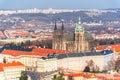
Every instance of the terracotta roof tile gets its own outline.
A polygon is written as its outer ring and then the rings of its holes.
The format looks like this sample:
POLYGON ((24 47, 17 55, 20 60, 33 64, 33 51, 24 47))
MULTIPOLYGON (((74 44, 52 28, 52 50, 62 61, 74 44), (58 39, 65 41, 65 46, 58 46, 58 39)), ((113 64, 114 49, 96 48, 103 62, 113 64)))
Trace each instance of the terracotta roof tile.
POLYGON ((0 64, 0 72, 4 71, 3 68, 2 64, 1 66, 0 64))
POLYGON ((6 54, 14 56, 26 55, 30 55, 43 56, 47 56, 49 54, 53 54, 54 53, 59 54, 63 54, 67 52, 68 54, 69 52, 70 51, 60 50, 47 49, 43 48, 34 48, 32 52, 23 51, 15 50, 4 49, 2 52, 2 54, 6 54))
POLYGON ((106 49, 106 46, 99 46, 95 49, 98 50, 102 50, 106 49))
POLYGON ((12 61, 14 62, 4 63, 0 63, 0 72, 4 71, 4 67, 10 67, 21 66, 25 66, 20 62, 12 61))
POLYGON ((103 50, 108 49, 118 52, 120 52, 120 44, 113 44, 115 45, 103 46, 99 46, 95 49, 98 50, 103 50))
POLYGON ((79 73, 68 73, 63 75, 66 76, 70 76, 79 77, 77 76, 82 77, 83 77, 85 73, 83 72, 79 73))
POLYGON ((89 73, 84 76, 87 78, 97 78, 97 76, 95 74, 89 73))
POLYGON ((12 61, 14 62, 4 63, 3 64, 4 67, 17 66, 25 66, 20 62, 12 61))

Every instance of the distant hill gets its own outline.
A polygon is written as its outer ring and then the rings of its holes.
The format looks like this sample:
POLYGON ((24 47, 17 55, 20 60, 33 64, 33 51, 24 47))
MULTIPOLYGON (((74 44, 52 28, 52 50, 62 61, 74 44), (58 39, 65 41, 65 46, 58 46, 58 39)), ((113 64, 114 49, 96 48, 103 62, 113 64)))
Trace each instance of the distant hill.
POLYGON ((77 21, 79 16, 80 16, 83 22, 101 22, 99 21, 104 22, 119 21, 120 21, 120 9, 108 9, 106 10, 94 10, 96 11, 92 10, 94 11, 90 10, 92 11, 88 10, 90 11, 85 11, 71 12, 67 12, 52 14, 35 13, 25 14, 13 14, 9 16, 14 17, 21 17, 27 21, 30 21, 34 19, 35 20, 49 22, 56 20, 58 20, 58 21, 62 19, 63 19, 67 22, 70 22, 71 19, 74 23, 75 22, 77 21))

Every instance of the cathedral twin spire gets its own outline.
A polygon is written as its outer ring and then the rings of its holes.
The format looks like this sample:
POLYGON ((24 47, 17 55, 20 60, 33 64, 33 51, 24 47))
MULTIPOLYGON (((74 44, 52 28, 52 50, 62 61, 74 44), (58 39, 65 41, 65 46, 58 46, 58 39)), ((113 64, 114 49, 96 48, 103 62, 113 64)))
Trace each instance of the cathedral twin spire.
POLYGON ((62 19, 62 30, 64 30, 64 26, 63 21, 62 19))
MULTIPOLYGON (((55 20, 55 25, 54 30, 57 30, 57 24, 55 20)), ((64 24, 62 19, 62 32, 64 29, 64 24)))
MULTIPOLYGON (((84 32, 84 29, 81 25, 81 18, 79 16, 79 20, 78 23, 75 28, 75 31, 78 32, 84 32)), ((64 28, 63 19, 62 21, 62 34, 64 30, 64 28)), ((55 25, 54 30, 57 30, 57 25, 55 20, 55 25)))

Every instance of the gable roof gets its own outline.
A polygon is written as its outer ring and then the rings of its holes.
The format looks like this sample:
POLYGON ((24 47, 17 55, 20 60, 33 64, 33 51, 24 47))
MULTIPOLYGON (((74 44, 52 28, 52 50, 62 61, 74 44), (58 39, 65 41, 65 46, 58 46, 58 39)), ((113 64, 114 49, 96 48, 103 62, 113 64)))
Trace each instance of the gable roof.
POLYGON ((63 75, 66 76, 70 76, 75 77, 79 77, 92 78, 96 78, 98 77, 94 74, 92 73, 88 73, 82 72, 80 73, 67 73, 63 75))
POLYGON ((101 51, 107 49, 108 49, 112 50, 116 52, 120 52, 120 44, 112 44, 114 45, 110 45, 106 46, 108 45, 104 46, 98 46, 96 49, 96 51, 101 51))
POLYGON ((83 72, 79 73, 68 73, 64 74, 64 76, 68 76, 77 77, 82 77, 86 74, 83 72))
POLYGON ((24 64, 21 64, 23 63, 16 61, 18 62, 14 61, 11 61, 13 62, 4 63, 0 63, 0 72, 3 72, 4 71, 4 67, 13 67, 24 66, 24 64))
POLYGON ((49 54, 54 54, 52 53, 61 54, 69 53, 69 51, 63 50, 56 50, 43 48, 34 48, 33 51, 30 52, 26 51, 13 50, 5 49, 2 51, 2 54, 6 54, 14 56, 26 55, 30 55, 43 56, 47 56, 49 54))
POLYGON ((90 73, 88 74, 86 74, 85 77, 88 78, 96 78, 98 77, 94 74, 90 73))

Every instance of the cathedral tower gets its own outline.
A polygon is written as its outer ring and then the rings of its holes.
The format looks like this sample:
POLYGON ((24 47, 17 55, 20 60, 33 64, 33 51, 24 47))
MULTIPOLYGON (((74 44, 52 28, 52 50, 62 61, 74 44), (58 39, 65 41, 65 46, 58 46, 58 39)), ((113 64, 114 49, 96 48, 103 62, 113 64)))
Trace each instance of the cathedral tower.
POLYGON ((58 31, 56 22, 55 20, 55 25, 53 33, 53 37, 52 44, 52 49, 57 49, 58 47, 58 42, 57 44, 58 40, 58 34, 59 36, 58 31))
POLYGON ((75 28, 75 40, 76 52, 83 52, 84 50, 84 39, 85 41, 84 36, 84 29, 81 25, 81 20, 79 16, 79 21, 75 28))
POLYGON ((62 19, 62 24, 61 33, 60 37, 61 35, 61 42, 60 40, 61 44, 61 50, 66 50, 66 41, 64 29, 64 23, 62 19))

